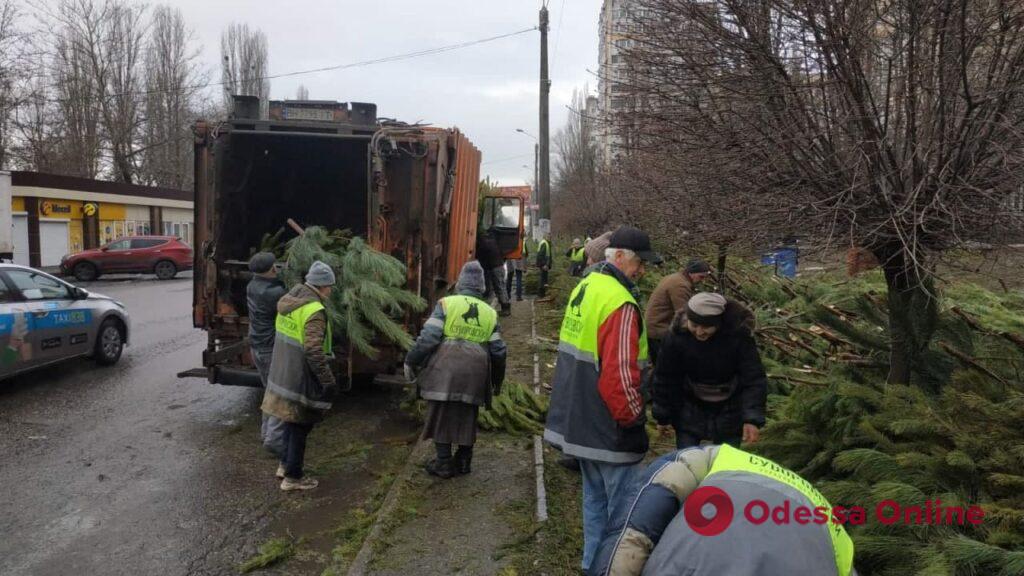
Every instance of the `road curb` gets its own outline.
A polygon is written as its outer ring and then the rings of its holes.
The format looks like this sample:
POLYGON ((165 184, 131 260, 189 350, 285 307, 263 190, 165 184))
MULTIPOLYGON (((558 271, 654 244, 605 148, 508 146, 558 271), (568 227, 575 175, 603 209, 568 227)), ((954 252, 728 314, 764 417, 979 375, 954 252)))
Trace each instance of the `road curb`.
MULTIPOLYGON (((546 492, 544 477, 544 465, 543 444, 540 436, 534 435, 534 464, 536 480, 536 518, 538 522, 546 522, 548 518, 546 492)), ((534 350, 533 357, 534 369, 533 374, 534 394, 540 394, 540 383, 539 354, 537 346, 535 301, 531 299, 531 344, 534 350)))

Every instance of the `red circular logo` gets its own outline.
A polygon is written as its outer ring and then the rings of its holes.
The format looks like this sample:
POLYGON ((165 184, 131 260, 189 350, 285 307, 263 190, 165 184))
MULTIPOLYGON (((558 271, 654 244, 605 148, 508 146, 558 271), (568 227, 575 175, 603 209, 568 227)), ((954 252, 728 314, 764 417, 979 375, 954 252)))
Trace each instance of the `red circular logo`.
POLYGON ((696 488, 685 501, 683 508, 685 518, 689 526, 697 533, 704 536, 715 536, 725 531, 732 521, 734 514, 733 502, 726 492, 719 488, 710 486, 696 488), (713 516, 709 518, 704 516, 703 510, 706 505, 712 505, 715 509, 713 516))

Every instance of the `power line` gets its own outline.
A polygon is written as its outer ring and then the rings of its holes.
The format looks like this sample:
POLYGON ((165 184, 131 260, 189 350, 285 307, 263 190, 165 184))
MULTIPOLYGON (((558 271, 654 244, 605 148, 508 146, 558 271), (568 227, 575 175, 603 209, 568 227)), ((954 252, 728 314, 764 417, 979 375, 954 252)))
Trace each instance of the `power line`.
MULTIPOLYGON (((255 78, 254 82, 330 71, 334 71, 398 61, 443 53, 466 48, 519 35, 537 30, 536 26, 504 34, 428 49, 373 59, 312 69, 282 73, 255 78)), ((164 93, 181 92, 226 85, 229 81, 220 81, 193 85, 177 88, 142 91, 126 92, 107 95, 107 99, 134 95, 141 96, 164 93)), ((50 85, 51 89, 58 87, 50 85)), ((55 103, 60 99, 54 99, 55 103)))
POLYGON ((529 154, 524 154, 513 156, 482 162, 482 165, 494 164, 523 158, 532 157, 535 155, 531 153, 529 154))
POLYGON ((560 41, 561 37, 560 30, 562 25, 562 21, 564 14, 565 4, 565 0, 562 0, 561 6, 559 12, 559 18, 555 33, 555 44, 553 54, 551 59, 552 67, 554 66, 554 63, 557 58, 560 41))

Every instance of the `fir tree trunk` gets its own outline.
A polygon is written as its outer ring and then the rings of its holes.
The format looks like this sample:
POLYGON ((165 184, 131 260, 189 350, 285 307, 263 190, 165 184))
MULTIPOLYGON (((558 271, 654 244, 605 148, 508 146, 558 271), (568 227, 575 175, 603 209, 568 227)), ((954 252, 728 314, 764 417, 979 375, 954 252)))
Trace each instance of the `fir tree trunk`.
POLYGON ((890 368, 887 381, 894 384, 911 384, 913 374, 919 369, 922 355, 927 349, 935 330, 938 318, 938 304, 933 282, 917 264, 908 261, 908 256, 901 247, 883 254, 876 253, 882 263, 888 291, 890 348, 890 368))

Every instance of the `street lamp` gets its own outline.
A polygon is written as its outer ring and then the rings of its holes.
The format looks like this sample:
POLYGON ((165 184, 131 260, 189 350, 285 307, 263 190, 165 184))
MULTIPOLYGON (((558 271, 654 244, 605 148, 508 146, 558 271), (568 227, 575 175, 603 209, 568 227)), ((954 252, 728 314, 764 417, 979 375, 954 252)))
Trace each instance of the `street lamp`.
POLYGON ((537 138, 528 132, 523 129, 517 127, 516 132, 521 133, 539 142, 537 138))
POLYGON ((537 205, 538 199, 539 173, 539 140, 533 135, 521 128, 517 128, 515 131, 529 137, 535 141, 534 151, 535 155, 534 169, 535 175, 534 183, 530 203, 530 218, 531 236, 535 236, 534 229, 537 218, 533 207, 537 205))

